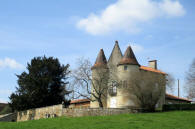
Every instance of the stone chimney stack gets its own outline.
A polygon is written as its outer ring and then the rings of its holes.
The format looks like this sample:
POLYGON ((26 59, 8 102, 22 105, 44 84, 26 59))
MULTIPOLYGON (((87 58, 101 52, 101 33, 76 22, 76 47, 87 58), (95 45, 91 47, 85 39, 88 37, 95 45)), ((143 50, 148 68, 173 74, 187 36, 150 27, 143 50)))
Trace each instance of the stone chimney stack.
POLYGON ((148 66, 154 69, 157 69, 157 60, 152 60, 148 62, 148 66))

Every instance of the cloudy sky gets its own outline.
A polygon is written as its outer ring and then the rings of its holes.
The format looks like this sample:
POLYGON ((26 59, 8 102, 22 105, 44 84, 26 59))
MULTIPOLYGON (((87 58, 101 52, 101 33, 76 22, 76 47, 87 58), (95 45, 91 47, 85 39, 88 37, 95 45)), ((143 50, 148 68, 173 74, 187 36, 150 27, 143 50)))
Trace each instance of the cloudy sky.
MULTIPOLYGON (((27 63, 35 56, 53 56, 59 58, 61 63, 65 64, 69 63, 73 69, 74 68, 76 59, 82 56, 88 58, 93 62, 94 62, 100 48, 103 48, 108 59, 114 45, 114 41, 118 40, 123 53, 128 45, 132 45, 134 51, 140 64, 147 65, 147 60, 158 59, 158 68, 173 75, 181 80, 181 85, 184 85, 185 74, 195 55, 195 1, 193 0, 100 0, 56 0, 58 1, 50 0, 13 0, 11 1, 0 1, 0 102, 5 102, 9 100, 8 97, 15 89, 17 85, 17 79, 15 74, 19 74, 24 71, 27 63)), ((183 96, 185 96, 184 91, 181 91, 183 96)))

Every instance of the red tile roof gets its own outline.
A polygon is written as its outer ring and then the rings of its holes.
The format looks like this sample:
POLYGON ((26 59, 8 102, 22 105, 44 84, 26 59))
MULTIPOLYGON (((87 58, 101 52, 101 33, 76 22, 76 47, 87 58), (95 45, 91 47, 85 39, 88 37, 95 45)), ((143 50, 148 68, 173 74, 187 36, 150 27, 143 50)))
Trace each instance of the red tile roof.
POLYGON ((169 94, 166 93, 166 98, 177 100, 180 100, 185 101, 192 102, 192 101, 186 98, 183 98, 179 97, 169 94))
POLYGON ((76 100, 71 100, 70 104, 78 103, 89 102, 91 101, 88 99, 78 99, 76 100))
POLYGON ((166 75, 166 73, 156 69, 144 66, 140 66, 140 69, 143 70, 153 72, 162 74, 166 75))

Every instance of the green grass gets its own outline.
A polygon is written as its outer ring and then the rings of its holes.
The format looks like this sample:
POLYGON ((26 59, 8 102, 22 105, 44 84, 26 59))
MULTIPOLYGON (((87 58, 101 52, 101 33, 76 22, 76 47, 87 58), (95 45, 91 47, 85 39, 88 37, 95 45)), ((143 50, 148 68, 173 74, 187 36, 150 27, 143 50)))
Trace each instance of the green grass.
POLYGON ((84 117, 70 118, 64 117, 45 119, 28 121, 26 122, 0 122, 0 129, 195 129, 195 111, 176 111, 174 112, 150 113, 136 114, 128 114, 109 116, 84 117))

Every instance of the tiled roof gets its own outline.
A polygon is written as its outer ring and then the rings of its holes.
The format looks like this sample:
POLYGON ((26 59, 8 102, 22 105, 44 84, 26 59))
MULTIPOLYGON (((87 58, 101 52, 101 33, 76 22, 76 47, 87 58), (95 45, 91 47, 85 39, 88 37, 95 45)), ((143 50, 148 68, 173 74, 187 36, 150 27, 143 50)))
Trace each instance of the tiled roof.
POLYGON ((92 69, 98 67, 103 67, 101 66, 106 67, 107 66, 107 62, 103 49, 101 49, 96 59, 96 61, 93 67, 92 68, 92 69))
POLYGON ((166 98, 177 100, 188 101, 188 102, 192 102, 192 101, 186 98, 183 98, 172 95, 166 93, 166 98))
POLYGON ((127 48, 123 57, 119 63, 118 65, 123 65, 127 64, 132 65, 139 65, 139 64, 135 56, 131 47, 129 45, 128 48, 127 48))
POLYGON ((70 104, 78 103, 89 102, 91 101, 88 99, 78 99, 76 100, 71 100, 70 104))
POLYGON ((143 70, 153 72, 162 74, 166 75, 166 73, 156 69, 144 66, 140 66, 140 69, 143 70))

